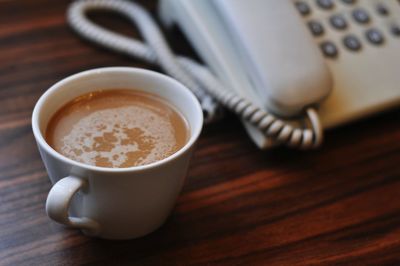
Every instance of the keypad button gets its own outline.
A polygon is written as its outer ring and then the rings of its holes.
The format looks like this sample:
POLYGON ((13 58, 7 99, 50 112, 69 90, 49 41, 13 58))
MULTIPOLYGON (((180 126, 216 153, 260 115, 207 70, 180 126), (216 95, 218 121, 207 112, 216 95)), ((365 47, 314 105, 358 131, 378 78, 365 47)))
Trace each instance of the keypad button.
POLYGON ((311 13, 311 10, 308 4, 302 1, 297 1, 295 4, 297 9, 300 13, 301 15, 305 16, 311 13))
POLYGON ((374 44, 382 44, 384 42, 384 38, 380 31, 379 31, 376 29, 370 29, 366 31, 366 36, 369 41, 374 44))
POLYGON ((310 30, 314 36, 319 36, 323 34, 324 33, 324 29, 321 23, 320 23, 316 21, 313 20, 308 22, 308 26, 310 30))
POLYGON ((376 5, 376 9, 379 14, 385 16, 389 14, 389 11, 385 5, 381 3, 380 3, 376 5))
POLYGON ((356 0, 342 0, 343 3, 348 4, 355 4, 356 0))
POLYGON ((341 29, 340 30, 347 28, 347 23, 343 16, 339 15, 335 15, 331 17, 330 20, 331 25, 337 29, 341 29))
POLYGON ((322 43, 321 42, 320 46, 323 53, 326 57, 334 58, 335 57, 338 55, 338 50, 336 46, 333 42, 327 41, 326 41, 322 43))
POLYGON ((356 51, 360 49, 361 48, 361 44, 357 37, 353 35, 349 35, 345 37, 344 36, 343 42, 345 46, 349 49, 353 51, 356 51))
POLYGON ((332 0, 316 0, 317 4, 320 8, 328 10, 328 9, 332 9, 334 6, 334 4, 332 0))
POLYGON ((370 18, 367 12, 363 9, 357 9, 352 12, 352 14, 354 19, 358 22, 364 24, 369 22, 370 20, 370 18))
POLYGON ((392 25, 390 31, 391 29, 392 34, 395 36, 400 37, 400 26, 396 25, 392 25))

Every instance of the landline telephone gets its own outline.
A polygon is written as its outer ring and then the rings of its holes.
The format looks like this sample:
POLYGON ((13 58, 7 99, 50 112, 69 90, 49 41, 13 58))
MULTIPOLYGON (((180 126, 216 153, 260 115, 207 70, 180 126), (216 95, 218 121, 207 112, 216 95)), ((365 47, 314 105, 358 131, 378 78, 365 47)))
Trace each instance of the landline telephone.
POLYGON ((400 104, 400 2, 393 0, 306 0, 302 1, 282 0, 161 0, 159 4, 160 18, 166 26, 176 25, 180 27, 209 69, 187 58, 175 57, 170 50, 149 14, 137 4, 121 0, 89 0, 73 2, 68 13, 68 19, 72 27, 84 37, 114 50, 160 64, 165 71, 187 85, 201 101, 204 110, 212 117, 217 109, 216 100, 240 115, 251 137, 261 149, 280 143, 305 148, 318 146, 321 141, 322 127, 329 128, 400 104), (94 9, 108 9, 123 14, 136 23, 147 44, 116 34, 91 22, 85 17, 85 13, 94 9), (321 117, 322 125, 319 121, 315 107, 321 117))

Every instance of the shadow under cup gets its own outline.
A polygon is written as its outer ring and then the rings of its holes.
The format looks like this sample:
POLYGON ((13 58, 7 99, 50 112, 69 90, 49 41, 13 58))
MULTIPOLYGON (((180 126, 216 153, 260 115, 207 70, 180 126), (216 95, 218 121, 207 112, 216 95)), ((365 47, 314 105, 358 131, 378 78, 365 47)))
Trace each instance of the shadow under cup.
MULTIPOLYGON (((171 211, 183 185, 194 144, 199 136, 203 123, 202 110, 194 95, 183 85, 171 78, 155 72, 141 69, 124 67, 112 67, 86 71, 69 77, 57 83, 44 93, 37 103, 32 116, 32 128, 41 155, 51 181, 53 185, 67 177, 71 177, 84 180, 85 184, 71 199, 66 199, 64 205, 70 208, 64 218, 54 217, 48 209, 49 216, 58 222, 82 229, 86 234, 113 239, 126 239, 138 237, 147 234, 161 226, 171 211), (175 153, 164 159, 150 164, 126 168, 105 168, 85 164, 74 161, 58 153, 47 144, 44 138, 47 125, 54 114, 64 105, 75 98, 84 94, 105 89, 130 89, 155 94, 174 106, 177 110, 187 121, 189 128, 189 137, 186 144, 175 153), (83 217, 96 222, 96 228, 82 226, 78 223, 70 223, 77 217, 83 217)), ((48 204, 52 190, 48 198, 48 204)))

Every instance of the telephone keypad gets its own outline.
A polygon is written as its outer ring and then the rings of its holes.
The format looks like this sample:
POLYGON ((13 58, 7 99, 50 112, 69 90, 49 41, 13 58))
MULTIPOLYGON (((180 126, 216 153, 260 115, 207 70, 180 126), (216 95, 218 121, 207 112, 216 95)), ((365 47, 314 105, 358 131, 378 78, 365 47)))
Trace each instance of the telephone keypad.
POLYGON ((316 39, 324 56, 334 59, 338 57, 341 48, 355 55, 353 52, 365 49, 384 47, 391 42, 390 38, 397 41, 400 40, 400 26, 396 12, 392 11, 392 3, 382 0, 377 0, 371 1, 365 0, 361 1, 355 0, 293 0, 300 14, 304 16, 306 25, 308 26, 310 32, 316 39))
POLYGON ((384 42, 384 38, 380 31, 379 31, 376 29, 370 29, 366 31, 366 36, 369 41, 373 44, 374 44, 378 45, 383 43, 384 42))
POLYGON ((369 22, 370 20, 370 18, 367 12, 363 9, 357 8, 359 9, 355 9, 352 13, 354 19, 359 23, 364 24, 369 22))
POLYGON ((357 51, 361 49, 361 43, 358 38, 354 35, 348 35, 344 37, 343 40, 344 45, 350 50, 355 51, 357 51))

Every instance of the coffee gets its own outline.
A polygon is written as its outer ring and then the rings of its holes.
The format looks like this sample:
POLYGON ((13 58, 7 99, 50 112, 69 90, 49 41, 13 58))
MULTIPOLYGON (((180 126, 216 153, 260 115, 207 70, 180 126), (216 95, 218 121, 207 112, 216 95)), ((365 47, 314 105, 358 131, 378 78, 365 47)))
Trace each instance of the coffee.
POLYGON ((172 106, 159 97, 149 93, 123 89, 95 91, 84 95, 69 102, 58 110, 50 120, 47 127, 45 137, 48 144, 58 152, 71 159, 83 163, 102 167, 123 168, 147 164, 164 159, 177 151, 186 144, 189 134, 188 124, 182 115, 172 106))

